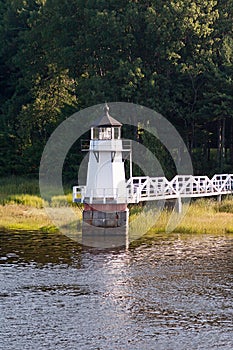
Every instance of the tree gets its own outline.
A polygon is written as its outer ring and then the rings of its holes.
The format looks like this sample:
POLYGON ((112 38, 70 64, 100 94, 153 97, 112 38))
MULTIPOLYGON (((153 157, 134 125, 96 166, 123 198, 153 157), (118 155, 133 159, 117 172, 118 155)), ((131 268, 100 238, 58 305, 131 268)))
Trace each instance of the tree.
MULTIPOLYGON (((12 144, 14 157, 9 161, 14 171, 21 172, 25 169, 37 173, 42 150, 50 134, 58 124, 76 110, 107 101, 125 101, 141 104, 160 112, 180 131, 194 159, 196 172, 203 171, 203 164, 208 164, 206 171, 211 171, 211 148, 218 147, 219 166, 223 168, 225 160, 233 159, 232 92, 232 54, 233 50, 232 37, 232 3, 225 0, 198 1, 190 0, 136 0, 121 1, 105 0, 5 0, 0 0, 0 37, 2 44, 0 51, 0 89, 1 115, 0 128, 2 145, 12 144), (23 166, 19 168, 19 158, 23 166)), ((155 140, 148 137, 151 150, 155 151, 155 140)), ((68 173, 69 165, 67 160, 66 169, 68 173)))

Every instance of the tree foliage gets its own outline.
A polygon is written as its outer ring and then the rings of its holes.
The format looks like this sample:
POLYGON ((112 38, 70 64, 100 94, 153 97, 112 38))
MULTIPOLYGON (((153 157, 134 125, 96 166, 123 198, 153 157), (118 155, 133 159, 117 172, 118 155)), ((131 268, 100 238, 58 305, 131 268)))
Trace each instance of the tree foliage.
MULTIPOLYGON (((30 173, 37 174, 42 150, 49 136, 58 124, 73 112, 89 106, 107 101, 122 101, 142 104, 163 114, 180 132, 192 155, 196 173, 211 173, 215 171, 232 171, 233 151, 233 67, 233 30, 232 26, 233 2, 224 0, 166 0, 162 1, 154 0, 62 0, 0 0, 0 38, 2 44, 0 50, 0 144, 1 149, 0 162, 0 175, 30 173)), ((153 150, 154 141, 152 137, 151 141, 153 150)))

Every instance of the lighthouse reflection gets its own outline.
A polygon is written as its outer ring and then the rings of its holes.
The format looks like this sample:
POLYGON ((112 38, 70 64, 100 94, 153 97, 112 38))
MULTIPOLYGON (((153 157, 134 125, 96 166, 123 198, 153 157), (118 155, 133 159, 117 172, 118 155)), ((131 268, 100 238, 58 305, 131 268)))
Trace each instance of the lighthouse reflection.
POLYGON ((129 244, 128 241, 128 229, 127 225, 118 227, 99 227, 83 222, 82 225, 82 245, 95 248, 102 249, 122 248, 122 247, 127 249, 129 244))

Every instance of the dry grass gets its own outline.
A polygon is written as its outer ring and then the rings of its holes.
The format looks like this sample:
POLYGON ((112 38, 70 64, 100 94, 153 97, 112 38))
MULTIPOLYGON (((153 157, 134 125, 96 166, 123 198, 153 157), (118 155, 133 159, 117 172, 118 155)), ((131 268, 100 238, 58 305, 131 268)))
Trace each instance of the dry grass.
POLYGON ((233 199, 228 199, 219 204, 214 200, 203 199, 194 202, 189 206, 186 214, 180 221, 178 213, 172 217, 172 210, 163 210, 158 217, 154 216, 154 222, 151 213, 149 214, 143 213, 139 216, 140 213, 132 215, 131 219, 132 223, 137 216, 141 219, 137 221, 138 229, 141 230, 141 226, 145 226, 144 222, 149 220, 148 224, 151 227, 146 235, 150 236, 156 233, 166 232, 169 231, 168 226, 169 220, 177 221, 177 223, 174 227, 173 232, 182 233, 210 233, 214 234, 225 233, 233 233, 233 199))
POLYGON ((16 204, 9 204, 4 206, 0 205, 0 228, 7 230, 45 230, 43 229, 51 230, 55 230, 54 226, 46 214, 44 209, 29 207, 24 205, 16 204))
POLYGON ((229 213, 203 213, 197 216, 193 213, 191 209, 184 218, 179 225, 175 229, 176 232, 204 233, 233 233, 233 214, 229 213))
POLYGON ((11 177, 9 178, 0 178, 0 229, 7 230, 42 230, 48 232, 57 230, 57 227, 47 214, 44 207, 50 207, 60 212, 56 215, 64 218, 65 215, 62 215, 62 211, 70 207, 77 213, 77 217, 80 217, 80 211, 74 205, 72 202, 72 195, 69 187, 66 191, 68 194, 61 196, 53 196, 51 199, 48 195, 49 203, 40 197, 39 190, 39 184, 38 179, 28 179, 21 177, 11 177))
MULTIPOLYGON (((49 217, 44 208, 36 208, 19 204, 20 205, 14 204, 9 204, 4 206, 0 205, 0 229, 5 230, 34 230, 50 232, 54 232, 58 230, 58 229, 54 223, 49 217)), ((81 217, 81 213, 78 208, 73 208, 77 217, 81 217)), ((62 215, 63 208, 56 208, 60 211, 57 216, 62 215)))

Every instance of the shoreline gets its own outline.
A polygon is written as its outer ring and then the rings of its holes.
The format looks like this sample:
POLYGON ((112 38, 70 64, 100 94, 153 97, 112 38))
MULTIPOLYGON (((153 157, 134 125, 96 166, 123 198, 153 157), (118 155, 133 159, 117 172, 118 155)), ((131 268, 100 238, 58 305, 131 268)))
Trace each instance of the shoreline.
MULTIPOLYGON (((233 199, 226 199, 219 203, 210 199, 204 199, 191 203, 187 210, 187 212, 182 219, 171 232, 176 233, 194 233, 198 234, 219 233, 233 233, 233 199)), ((47 215, 45 209, 23 204, 9 203, 4 205, 0 205, 0 231, 8 232, 15 231, 33 231, 50 233, 59 232, 59 230, 47 215)), ((158 218, 155 218, 154 213, 150 214, 150 218, 152 221, 151 227, 145 235, 151 237, 158 233, 166 233, 169 220, 171 220, 172 211, 168 209, 165 209, 159 213, 158 218)), ((148 214, 143 212, 142 207, 134 206, 131 210, 130 221, 135 222, 135 230, 140 229, 140 225, 143 225, 143 221, 148 219, 148 214)), ((81 219, 81 211, 76 207, 72 206, 73 209, 81 219)), ((173 219, 179 218, 178 213, 176 217, 173 215, 173 219)), ((58 210, 62 210, 62 206, 60 206, 58 210)))

